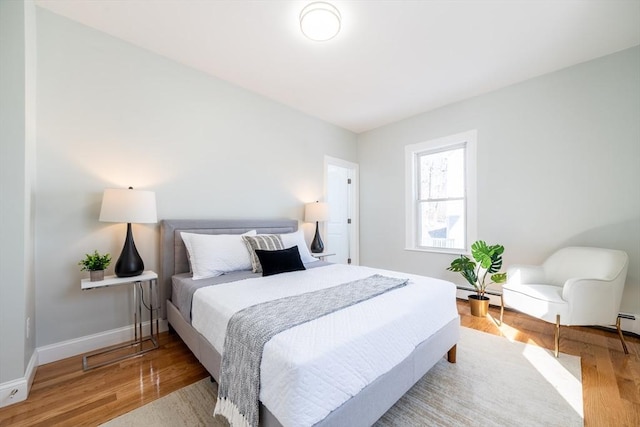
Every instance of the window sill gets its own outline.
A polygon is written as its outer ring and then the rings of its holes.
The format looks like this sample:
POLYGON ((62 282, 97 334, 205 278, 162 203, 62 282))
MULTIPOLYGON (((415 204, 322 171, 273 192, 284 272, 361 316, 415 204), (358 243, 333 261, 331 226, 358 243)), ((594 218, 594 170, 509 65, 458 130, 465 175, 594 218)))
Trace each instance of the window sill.
POLYGON ((407 251, 421 252, 434 253, 446 254, 455 255, 470 255, 466 250, 459 249, 435 248, 430 248, 406 247, 404 249, 407 251))

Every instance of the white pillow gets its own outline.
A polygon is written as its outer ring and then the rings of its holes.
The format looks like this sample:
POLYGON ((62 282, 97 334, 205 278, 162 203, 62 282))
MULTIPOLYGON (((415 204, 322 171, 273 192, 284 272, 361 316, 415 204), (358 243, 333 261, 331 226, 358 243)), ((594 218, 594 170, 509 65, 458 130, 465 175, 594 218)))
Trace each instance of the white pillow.
POLYGON ((280 236, 282 240, 285 250, 294 246, 298 246, 298 250, 303 263, 307 263, 319 261, 319 259, 312 256, 307 245, 305 240, 303 231, 299 229, 299 230, 293 233, 281 234, 280 236))
MULTIPOLYGON (((181 236, 186 246, 192 270, 193 279, 200 279, 218 276, 232 271, 249 270, 252 268, 251 260, 248 252, 240 234, 234 235, 223 234, 219 235, 200 234, 181 232, 181 236)), ((251 230, 242 235, 255 236, 257 230, 251 230)))

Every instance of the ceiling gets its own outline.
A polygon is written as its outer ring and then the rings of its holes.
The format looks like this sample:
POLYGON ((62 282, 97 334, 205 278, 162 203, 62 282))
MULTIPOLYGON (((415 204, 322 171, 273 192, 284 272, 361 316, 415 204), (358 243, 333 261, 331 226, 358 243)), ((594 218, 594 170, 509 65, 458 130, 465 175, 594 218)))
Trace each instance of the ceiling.
POLYGON ((36 0, 39 6, 292 107, 331 123, 358 133, 518 82, 640 44, 640 0, 430 0, 331 1, 341 12, 342 28, 338 36, 328 42, 312 42, 301 34, 298 20, 301 9, 312 1, 172 0, 36 0))

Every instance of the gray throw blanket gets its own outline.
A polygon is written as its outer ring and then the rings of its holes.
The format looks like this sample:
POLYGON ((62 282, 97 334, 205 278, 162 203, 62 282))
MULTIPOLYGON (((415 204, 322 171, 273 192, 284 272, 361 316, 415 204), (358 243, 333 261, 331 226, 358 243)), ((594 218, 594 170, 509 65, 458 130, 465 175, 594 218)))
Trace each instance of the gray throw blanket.
POLYGON ((260 367, 264 345, 274 336, 290 328, 356 304, 407 284, 408 279, 392 278, 376 274, 372 276, 333 287, 307 293, 274 300, 248 307, 234 314, 228 323, 223 352, 217 401, 214 414, 224 416, 232 426, 258 426, 259 418, 260 367))

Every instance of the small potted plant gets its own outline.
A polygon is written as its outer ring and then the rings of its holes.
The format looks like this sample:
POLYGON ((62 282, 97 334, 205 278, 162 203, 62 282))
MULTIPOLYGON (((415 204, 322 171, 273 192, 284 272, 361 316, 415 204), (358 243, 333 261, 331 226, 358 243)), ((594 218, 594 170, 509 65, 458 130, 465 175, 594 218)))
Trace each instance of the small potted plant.
POLYGON ((100 281, 104 279, 104 271, 109 265, 111 261, 110 254, 100 255, 96 249, 93 254, 86 254, 86 257, 77 264, 81 266, 81 271, 89 271, 90 275, 90 281, 100 281))
POLYGON ((498 273, 502 266, 502 255, 505 248, 501 245, 496 245, 488 246, 484 241, 478 240, 471 247, 472 260, 466 256, 462 255, 451 262, 450 266, 447 270, 460 273, 472 286, 476 291, 476 295, 469 295, 469 301, 472 315, 480 317, 486 316, 488 309, 489 298, 485 296, 486 287, 493 283, 505 283, 507 278, 507 273, 498 273))

